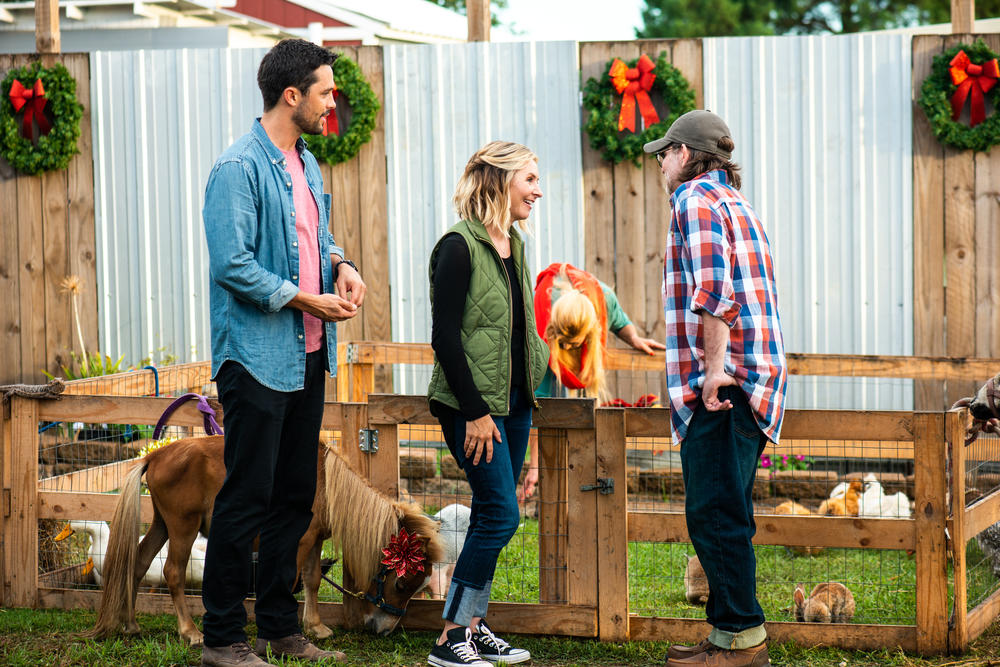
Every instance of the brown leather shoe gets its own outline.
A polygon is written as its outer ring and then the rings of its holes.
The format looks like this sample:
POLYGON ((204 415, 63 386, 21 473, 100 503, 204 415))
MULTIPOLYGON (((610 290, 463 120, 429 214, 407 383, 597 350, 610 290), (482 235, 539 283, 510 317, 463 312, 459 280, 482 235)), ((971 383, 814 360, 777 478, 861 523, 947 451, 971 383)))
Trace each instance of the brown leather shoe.
POLYGON ((707 638, 697 644, 689 646, 687 645, 672 645, 668 648, 667 655, 667 660, 675 660, 687 658, 703 652, 713 645, 707 638))
POLYGON ((202 667, 250 667, 273 666, 256 655, 246 641, 222 647, 203 647, 201 663, 202 667))
POLYGON ((347 655, 338 651, 328 651, 320 649, 311 642, 301 633, 297 633, 278 639, 269 639, 257 638, 256 643, 256 653, 262 657, 267 657, 268 647, 274 657, 290 657, 317 662, 325 660, 340 662, 345 661, 347 655))
POLYGON ((698 666, 709 667, 766 667, 770 664, 766 642, 757 646, 745 649, 738 649, 730 650, 711 645, 702 652, 680 659, 668 659, 668 667, 698 666))

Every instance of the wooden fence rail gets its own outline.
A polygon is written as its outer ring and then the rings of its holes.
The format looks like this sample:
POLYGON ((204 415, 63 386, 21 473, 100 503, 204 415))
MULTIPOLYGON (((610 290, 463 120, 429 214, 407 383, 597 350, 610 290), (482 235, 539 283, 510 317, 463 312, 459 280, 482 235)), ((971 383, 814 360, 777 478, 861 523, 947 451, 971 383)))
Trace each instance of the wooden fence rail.
MULTIPOLYGON (((533 421, 538 430, 542 475, 539 521, 539 604, 492 603, 493 624, 507 632, 548 633, 619 641, 628 639, 694 641, 705 635, 705 623, 696 619, 642 617, 629 611, 628 542, 685 542, 689 540, 682 512, 628 508, 625 454, 631 438, 669 432, 668 409, 596 408, 591 399, 541 399, 533 421), (600 494, 581 490, 601 477, 619 480, 612 494, 600 494)), ((966 508, 961 502, 948 514, 946 489, 955 498, 964 499, 964 480, 960 474, 948 481, 943 463, 950 455, 953 470, 964 470, 966 410, 940 413, 791 410, 786 415, 783 436, 804 441, 875 441, 897 443, 913 461, 916 510, 912 519, 760 516, 755 544, 916 551, 916 613, 914 625, 849 624, 830 631, 829 626, 769 621, 768 632, 774 639, 866 649, 888 646, 928 654, 964 649, 1000 612, 1000 592, 966 613, 965 539, 1000 519, 1000 491, 985 497, 966 508), (949 578, 947 559, 953 560, 954 580, 949 578), (949 620, 949 601, 956 609, 949 620)), ((14 606, 97 606, 98 592, 54 588, 38 579, 38 519, 109 519, 116 495, 107 493, 128 464, 119 462, 38 481, 38 424, 50 421, 154 423, 171 398, 68 394, 56 402, 15 397, 3 413, 2 508, 0 515, 2 604, 14 606)), ((370 455, 353 446, 340 447, 356 468, 385 493, 396 497, 400 488, 400 435, 404 428, 437 425, 424 397, 371 393, 372 374, 365 366, 425 358, 428 347, 365 343, 342 357, 341 377, 355 373, 346 393, 359 391, 365 402, 329 402, 324 411, 323 428, 340 433, 342 443, 352 444, 360 428, 378 429, 379 452, 370 455)), ((834 358, 824 367, 864 374, 896 373, 907 363, 891 359, 834 358)), ((405 620, 406 628, 437 629, 443 601, 414 600, 405 620)), ((352 601, 322 604, 323 619, 328 623, 355 626, 361 609, 352 601)), ((173 414, 172 425, 200 428, 202 415, 189 403, 173 414)), ((143 592, 139 600, 140 611, 172 611, 168 596, 143 592)), ((93 382, 87 388, 105 390, 125 386, 142 393, 149 389, 141 371, 122 384, 93 382)), ((176 368, 174 379, 161 374, 161 382, 204 381, 201 367, 176 368)), ((913 364, 937 364, 938 373, 956 372, 980 361, 916 360, 913 364)), ((643 357, 615 353, 609 366, 620 367, 643 357)))

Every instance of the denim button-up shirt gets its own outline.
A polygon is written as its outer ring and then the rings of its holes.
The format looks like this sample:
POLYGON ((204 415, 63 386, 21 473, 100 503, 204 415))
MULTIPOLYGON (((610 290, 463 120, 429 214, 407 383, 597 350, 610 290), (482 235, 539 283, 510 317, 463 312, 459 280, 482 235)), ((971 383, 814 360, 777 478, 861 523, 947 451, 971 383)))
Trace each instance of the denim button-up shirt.
MULTIPOLYGON (((298 293, 299 258, 291 176, 286 172, 284 155, 271 141, 258 118, 247 133, 226 150, 217 160, 208 179, 203 214, 210 260, 210 309, 213 379, 226 359, 238 362, 261 384, 278 391, 295 391, 304 388, 306 347, 302 311, 285 306, 298 293)), ((317 204, 321 283, 323 293, 334 292, 331 253, 343 256, 343 250, 336 245, 328 227, 332 196, 323 192, 322 177, 316 161, 300 137, 295 146, 303 160, 306 179, 317 204)), ((336 332, 334 323, 324 323, 328 371, 336 372, 336 332)))

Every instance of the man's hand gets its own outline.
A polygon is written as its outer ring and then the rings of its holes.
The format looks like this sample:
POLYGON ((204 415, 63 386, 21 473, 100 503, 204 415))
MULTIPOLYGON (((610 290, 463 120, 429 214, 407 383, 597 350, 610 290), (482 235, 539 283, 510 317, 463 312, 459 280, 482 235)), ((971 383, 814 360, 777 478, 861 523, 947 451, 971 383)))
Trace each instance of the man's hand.
POLYGON ((522 486, 518 487, 517 492, 517 498, 519 503, 524 502, 532 497, 535 491, 539 477, 538 466, 529 467, 525 474, 525 478, 522 486))
POLYGON ((720 401, 718 397, 718 391, 721 387, 728 386, 738 386, 735 378, 724 373, 710 373, 705 376, 702 392, 702 400, 707 410, 712 412, 723 410, 728 410, 733 407, 730 400, 720 401))
POLYGON ((501 442, 501 435, 491 416, 488 414, 475 420, 467 422, 464 446, 464 453, 467 458, 473 457, 473 465, 478 465, 484 451, 487 463, 492 462, 493 452, 493 441, 501 442))
POLYGON ((325 322, 338 322, 353 318, 357 314, 358 306, 336 294, 312 294, 301 291, 287 304, 292 307, 315 316, 325 322))
MULTIPOLYGON (((366 286, 359 273, 352 267, 348 264, 342 263, 337 271, 336 287, 337 293, 342 299, 348 300, 357 307, 362 306, 366 292, 366 286)), ((334 266, 339 261, 334 254, 334 266)))

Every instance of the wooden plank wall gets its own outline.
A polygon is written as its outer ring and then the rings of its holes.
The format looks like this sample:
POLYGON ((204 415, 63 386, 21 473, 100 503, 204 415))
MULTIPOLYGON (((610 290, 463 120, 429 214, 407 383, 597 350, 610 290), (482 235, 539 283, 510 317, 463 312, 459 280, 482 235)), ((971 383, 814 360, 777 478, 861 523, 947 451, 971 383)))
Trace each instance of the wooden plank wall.
MULTIPOLYGON (((355 159, 334 166, 321 164, 325 187, 332 195, 331 230, 338 245, 344 249, 345 256, 356 263, 369 289, 360 313, 352 320, 338 325, 338 340, 343 341, 391 341, 391 327, 389 269, 384 109, 379 110, 370 142, 363 146, 355 159)), ((337 47, 337 51, 357 62, 380 102, 384 106, 383 56, 381 46, 337 47)), ((382 391, 391 391, 391 369, 376 369, 376 387, 382 391)), ((332 383, 328 388, 329 398, 334 396, 332 383)))
MULTIPOLYGON (((916 102, 934 57, 957 42, 970 43, 980 36, 993 51, 1000 50, 1000 35, 914 36, 912 48, 913 59, 914 305, 914 354, 925 356, 976 357, 1000 357, 1000 268, 996 260, 1000 245, 1000 189, 997 184, 1000 177, 1000 149, 984 154, 942 146, 931 132, 927 118, 916 102)), ((941 410, 959 398, 973 394, 988 377, 976 377, 961 381, 923 381, 915 383, 915 406, 917 410, 941 410)))
MULTIPOLYGON (((96 349, 98 336, 93 185, 93 165, 91 145, 89 56, 85 54, 67 54, 58 57, 77 81, 76 94, 84 108, 78 145, 80 151, 65 170, 32 176, 17 173, 0 157, 0 325, 0 384, 43 381, 42 368, 55 373, 61 364, 68 363, 70 349, 79 352, 69 296, 60 290, 60 284, 67 275, 75 274, 81 278, 84 287, 78 304, 83 336, 88 349, 96 349)), ((33 55, 0 55, 0 79, 11 69, 33 62, 33 55)))
MULTIPOLYGON (((592 149, 584 131, 581 135, 584 179, 585 261, 584 268, 615 289, 622 307, 642 335, 662 341, 665 336, 660 291, 669 207, 669 202, 661 184, 661 175, 654 159, 644 159, 640 169, 629 162, 613 165, 603 160, 599 152, 592 149)), ((644 53, 654 60, 664 51, 668 60, 686 76, 696 94, 696 108, 703 106, 702 41, 688 39, 582 43, 580 47, 581 81, 607 76, 607 62, 616 57, 629 62, 644 53)), ((610 393, 632 402, 648 384, 647 374, 636 375, 633 387, 625 377, 612 382, 610 393)), ((666 382, 660 372, 655 381, 666 382)), ((625 345, 613 337, 615 346, 625 345)), ((585 110, 582 125, 587 121, 585 110)))

